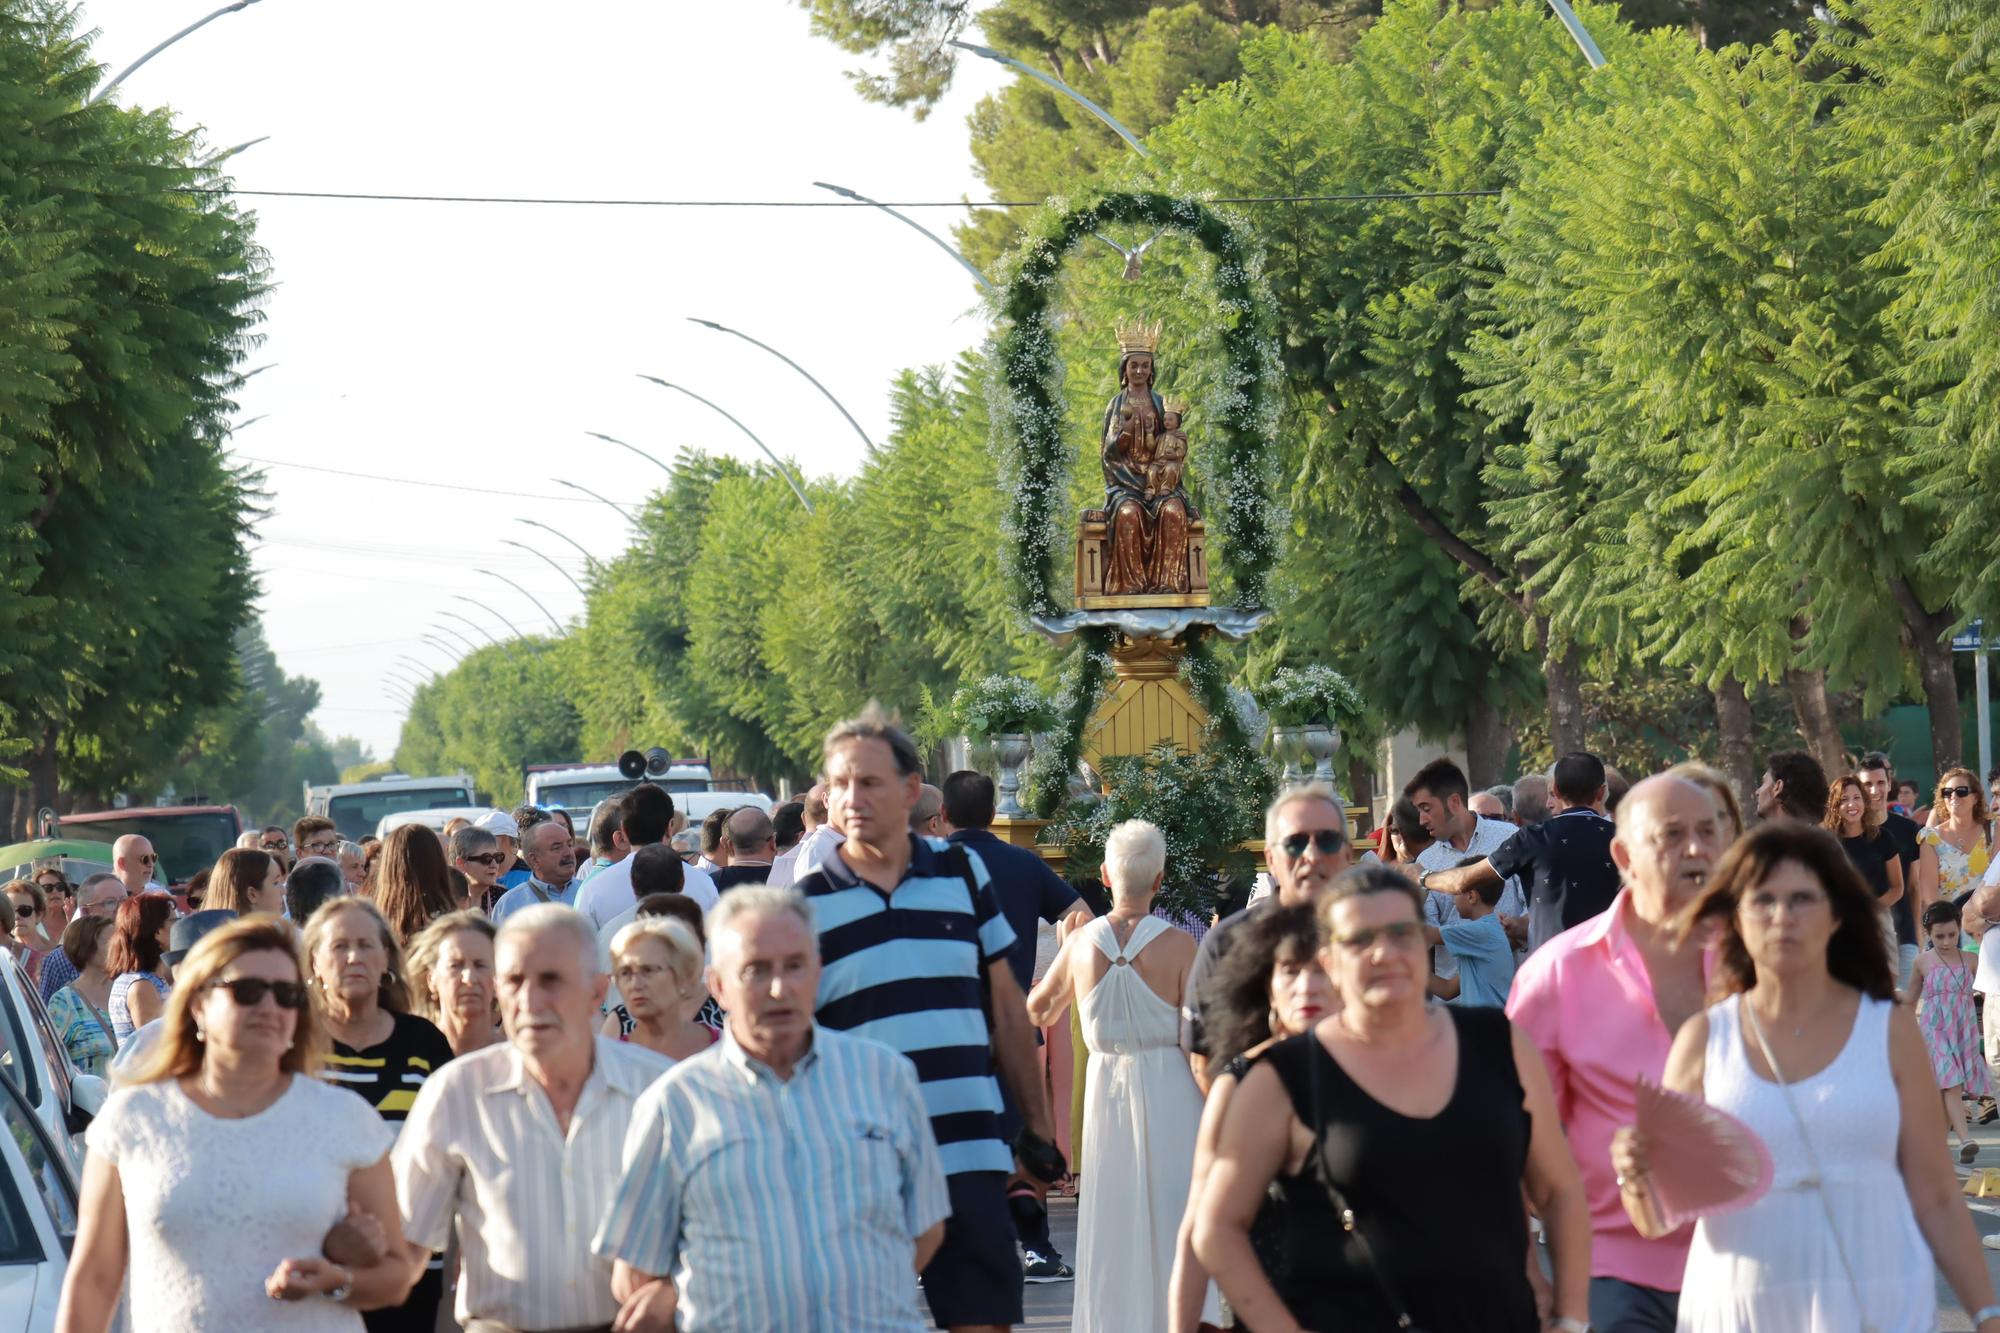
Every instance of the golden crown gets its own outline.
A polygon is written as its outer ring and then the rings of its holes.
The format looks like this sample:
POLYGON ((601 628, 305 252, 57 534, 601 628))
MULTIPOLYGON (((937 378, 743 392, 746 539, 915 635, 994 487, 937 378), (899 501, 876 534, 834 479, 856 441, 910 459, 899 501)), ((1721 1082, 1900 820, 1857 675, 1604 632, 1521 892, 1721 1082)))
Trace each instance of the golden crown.
POLYGON ((1177 398, 1169 398, 1164 401, 1162 410, 1166 413, 1171 413, 1185 419, 1189 411, 1189 404, 1185 399, 1177 398))
POLYGON ((1162 333, 1162 324, 1156 321, 1149 324, 1142 322, 1118 325, 1116 332, 1122 356, 1140 353, 1151 355, 1155 353, 1162 333))

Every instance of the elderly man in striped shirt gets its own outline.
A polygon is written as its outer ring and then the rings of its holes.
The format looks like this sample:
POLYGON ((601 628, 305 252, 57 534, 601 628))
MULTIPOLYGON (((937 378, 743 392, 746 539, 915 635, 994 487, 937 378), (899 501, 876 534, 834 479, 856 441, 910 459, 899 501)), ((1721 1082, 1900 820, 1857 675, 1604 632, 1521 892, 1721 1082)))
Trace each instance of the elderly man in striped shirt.
POLYGON ((725 893, 709 919, 709 987, 728 1013, 720 1043, 676 1066, 640 1098, 626 1142, 624 1177, 592 1248, 614 1262, 613 1290, 624 1302, 620 1330, 671 1333, 677 1314, 682 1333, 921 1333, 914 1278, 942 1243, 950 1199, 911 1061, 880 1044, 820 1027, 813 1019, 820 975, 817 943, 806 899, 793 890, 747 885, 725 893))
POLYGON ((608 1330, 621 1311, 608 1268, 590 1253, 589 1237, 608 1209, 621 1172, 624 1139, 638 1098, 671 1064, 644 1047, 596 1035, 609 979, 602 970, 596 930, 573 908, 549 902, 522 908, 501 924, 494 946, 501 1018, 508 1041, 452 1060, 426 1080, 391 1153, 409 1241, 442 1252, 456 1224, 463 1259, 455 1312, 466 1333, 540 1333, 608 1330))
POLYGON ((821 1026, 877 1040, 909 1057, 915 1066, 950 1190, 951 1214, 941 1248, 923 1273, 925 1295, 937 1326, 958 1330, 999 1330, 1021 1321, 1023 1274, 1004 1184, 1016 1161, 1044 1182, 1056 1181, 1066 1168, 1055 1145, 1024 996, 1007 959, 1015 935, 991 888, 987 869, 974 850, 912 833, 909 820, 921 790, 920 757, 909 738, 872 705, 859 716, 832 729, 823 747, 830 816, 846 840, 795 885, 811 904, 824 968, 816 1015, 821 1026), (1002 1102, 995 1067, 1019 1106, 1024 1124, 1011 1149, 1001 1130, 1002 1102))

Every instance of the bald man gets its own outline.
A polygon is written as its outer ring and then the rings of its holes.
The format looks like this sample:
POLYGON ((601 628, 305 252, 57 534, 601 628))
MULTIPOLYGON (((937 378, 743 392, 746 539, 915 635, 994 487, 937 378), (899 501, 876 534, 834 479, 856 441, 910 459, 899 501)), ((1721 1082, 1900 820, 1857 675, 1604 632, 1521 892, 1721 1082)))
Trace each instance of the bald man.
POLYGON ((919 799, 910 816, 910 827, 915 834, 922 837, 944 838, 948 832, 942 819, 943 795, 941 788, 924 782, 920 787, 919 799))
POLYGON ((1600 1333, 1672 1333, 1691 1233, 1686 1227, 1658 1240, 1645 1240, 1629 1222, 1609 1155, 1614 1131, 1633 1122, 1637 1077, 1661 1081, 1674 1035, 1703 1005, 1706 960, 1698 946, 1678 939, 1672 918, 1699 895, 1726 846, 1715 806, 1703 789, 1681 778, 1659 774, 1634 785, 1618 808, 1611 850, 1623 884, 1608 910, 1554 938, 1530 956, 1517 975, 1507 1005, 1508 1016, 1540 1047, 1554 1083, 1558 1109, 1584 1180, 1593 1221, 1590 1321, 1600 1333))
POLYGON ((113 869, 129 897, 146 892, 151 884, 158 862, 157 854, 149 840, 142 835, 128 834, 120 837, 113 843, 113 869))

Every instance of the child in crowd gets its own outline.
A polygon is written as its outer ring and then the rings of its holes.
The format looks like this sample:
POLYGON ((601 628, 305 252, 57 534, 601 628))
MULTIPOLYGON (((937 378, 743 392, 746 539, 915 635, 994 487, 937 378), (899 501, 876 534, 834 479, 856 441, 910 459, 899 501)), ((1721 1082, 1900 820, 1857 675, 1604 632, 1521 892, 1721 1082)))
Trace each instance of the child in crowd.
POLYGON ((1973 964, 1960 947, 1960 909, 1949 901, 1936 901, 1926 909, 1922 921, 1931 948, 1917 959, 1913 987, 1918 993, 1918 1020, 1932 1062, 1949 1122, 1960 1143, 1960 1162, 1971 1163, 1978 1153, 1978 1144, 1970 1137, 1964 1100, 1993 1095, 1992 1079, 1982 1054, 1979 1026, 1975 1018, 1972 989, 1973 964))
MULTIPOLYGON (((1431 993, 1459 1005, 1504 1008, 1515 972, 1515 956, 1500 917, 1495 912, 1505 884, 1499 880, 1489 880, 1452 895, 1460 919, 1437 926, 1424 926, 1428 945, 1445 948, 1459 964, 1456 977, 1432 977, 1429 984, 1431 993)), ((1467 863, 1475 864, 1482 858, 1467 858, 1467 863)))

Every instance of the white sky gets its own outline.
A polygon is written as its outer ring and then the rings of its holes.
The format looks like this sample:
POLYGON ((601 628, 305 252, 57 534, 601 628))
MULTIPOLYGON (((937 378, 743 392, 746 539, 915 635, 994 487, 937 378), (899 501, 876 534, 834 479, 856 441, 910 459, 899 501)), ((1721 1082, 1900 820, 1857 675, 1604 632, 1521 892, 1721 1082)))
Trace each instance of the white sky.
MULTIPOLYGON (((252 366, 273 364, 242 390, 239 457, 491 489, 480 495, 271 466, 272 515, 260 525, 263 625, 283 667, 321 682, 320 726, 392 752, 403 712, 384 692, 385 673, 403 653, 444 666, 418 639, 454 610, 505 637, 497 619, 453 595, 485 601, 529 633, 549 620, 482 568, 514 578, 561 619, 580 613, 583 599, 556 569, 502 541, 526 541, 577 573, 583 558, 557 538, 516 522, 525 516, 560 527, 600 559, 622 550, 628 529, 610 510, 554 483, 563 475, 620 502, 640 501, 665 478, 654 465, 584 433, 600 430, 668 460, 683 445, 755 460, 755 446, 707 408, 634 378, 640 371, 678 382, 717 402, 810 473, 853 473, 863 446, 837 411, 782 363, 743 342, 685 322, 692 315, 734 326, 795 358, 831 389, 878 443, 887 436, 890 379, 899 369, 949 361, 984 335, 968 277, 914 232, 877 210, 657 209, 259 199, 254 205, 276 283, 252 366)), ((1007 72, 968 56, 950 96, 927 121, 861 101, 842 74, 858 60, 811 34, 794 0, 587 0, 531 5, 512 0, 267 0, 218 20, 158 56, 112 94, 131 104, 168 105, 220 147, 271 135, 231 163, 242 189, 686 199, 816 199, 820 179, 887 201, 985 198, 967 150, 966 114, 1007 72)), ((221 0, 84 0, 83 23, 99 29, 96 56, 113 73, 221 0)), ((917 217, 944 235, 957 214, 925 209, 917 217)))

